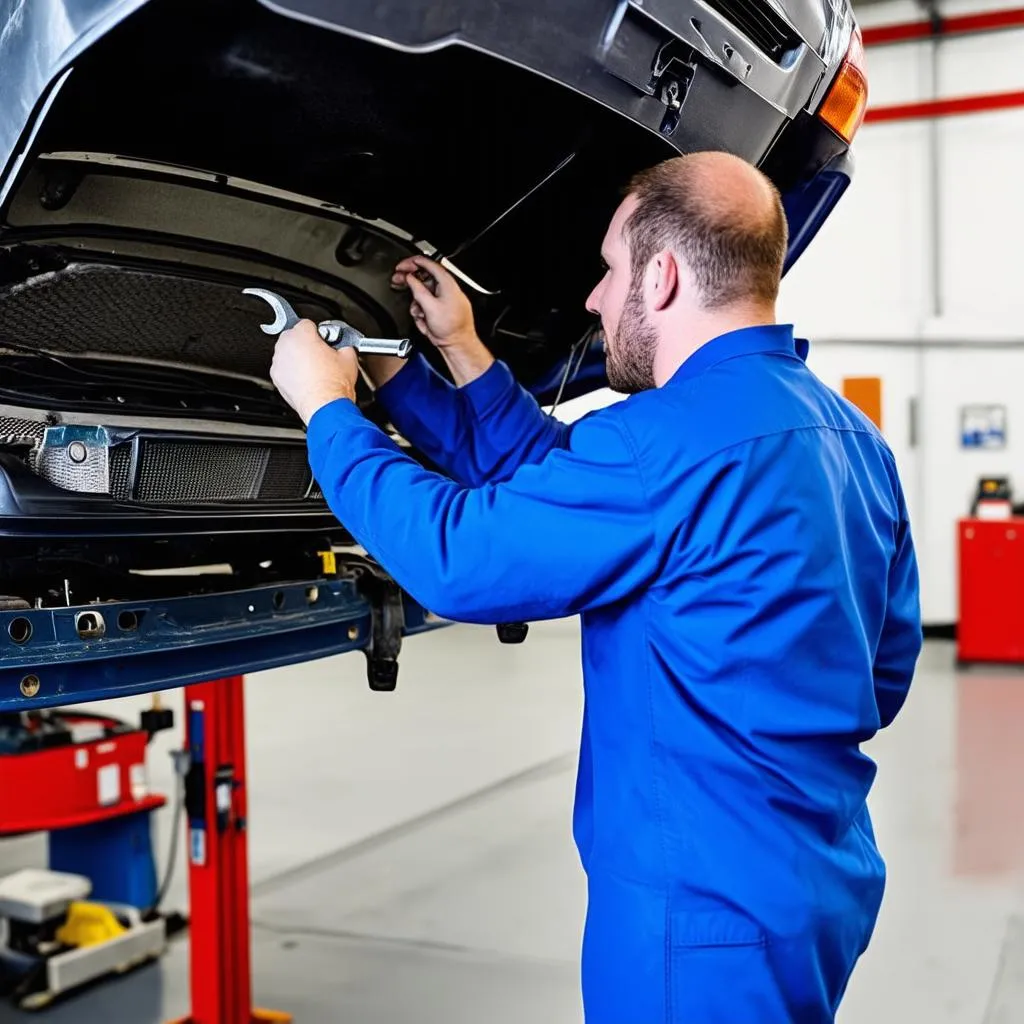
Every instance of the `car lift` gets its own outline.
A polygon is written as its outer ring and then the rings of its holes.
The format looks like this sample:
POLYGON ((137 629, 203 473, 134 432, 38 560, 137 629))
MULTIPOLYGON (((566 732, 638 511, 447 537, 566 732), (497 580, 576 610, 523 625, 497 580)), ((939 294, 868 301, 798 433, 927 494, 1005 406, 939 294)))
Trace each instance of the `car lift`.
POLYGON ((185 687, 186 747, 192 760, 186 782, 189 853, 191 1014, 173 1024, 255 1024, 259 1022, 291 1022, 291 1014, 252 1008, 252 992, 247 833, 248 827, 243 677, 237 676, 215 681, 185 687))
MULTIPOLYGON (((331 557, 324 565, 324 576, 311 583, 260 587, 225 594, 150 600, 140 613, 140 602, 105 602, 101 615, 119 626, 119 633, 92 636, 73 660, 65 653, 80 615, 101 616, 94 607, 0 612, 0 634, 6 629, 15 645, 14 620, 24 620, 37 659, 30 663, 20 655, 5 663, 0 648, 0 711, 57 706, 184 686, 188 771, 185 788, 189 856, 191 1013, 172 1024, 281 1024, 292 1020, 291 1014, 253 1008, 247 834, 248 829, 243 673, 360 649, 367 657, 367 683, 375 692, 395 690, 402 638, 442 627, 446 622, 426 611, 368 563, 343 576, 331 557), (198 664, 220 666, 222 678, 199 683, 198 664), (126 615, 132 615, 132 629, 120 624, 126 615)), ((497 627, 501 643, 522 643, 529 627, 519 622, 497 627)))
MULTIPOLYGON (((252 1008, 243 676, 184 687, 187 766, 184 801, 189 849, 191 1014, 175 1024, 248 1024, 292 1021, 290 1014, 252 1008)), ((24 758, 6 758, 4 824, 7 832, 46 831, 51 832, 51 862, 56 855, 58 869, 79 872, 74 837, 64 838, 76 826, 94 827, 113 820, 133 823, 101 842, 96 838, 86 849, 86 877, 99 871, 104 891, 114 884, 119 901, 136 894, 144 902, 152 898, 145 879, 135 879, 126 865, 140 859, 136 848, 144 843, 146 856, 141 858, 153 874, 152 855, 149 846, 149 813, 166 804, 165 798, 128 785, 129 768, 143 764, 148 734, 144 729, 118 734, 116 743, 100 738, 89 746, 61 745, 24 758), (117 772, 123 797, 115 806, 94 809, 96 771, 117 772), (58 782, 39 793, 34 776, 45 769, 58 782), (88 755, 90 771, 81 771, 76 754, 88 755), (110 858, 123 865, 115 871, 110 858)), ((155 948, 146 929, 129 930, 107 957, 100 953, 100 970, 121 971, 134 954, 136 944, 142 942, 149 953, 155 948)), ((159 922, 159 947, 165 946, 163 920, 159 922)), ((38 1007, 47 1006, 49 999, 39 998, 38 1007)), ((75 875, 52 876, 73 879, 75 875)))
MULTIPOLYGON (((186 807, 189 837, 190 946, 191 1015, 171 1024, 287 1024, 293 1020, 291 1014, 252 1007, 251 954, 247 834, 248 826, 244 700, 244 678, 238 675, 217 681, 190 685, 185 688, 186 747, 192 760, 186 782, 186 807)), ((505 643, 522 643, 528 628, 525 624, 510 624, 499 634, 505 643)), ((370 686, 377 689, 382 681, 382 665, 375 671, 370 663, 370 686)), ((387 689, 394 686, 393 669, 383 670, 387 689)))

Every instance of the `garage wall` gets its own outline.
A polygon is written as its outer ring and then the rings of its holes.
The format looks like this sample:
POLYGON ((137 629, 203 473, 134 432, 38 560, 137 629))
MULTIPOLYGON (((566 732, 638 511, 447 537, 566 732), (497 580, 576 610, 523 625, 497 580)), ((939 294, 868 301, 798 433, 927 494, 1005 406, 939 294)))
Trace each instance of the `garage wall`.
MULTIPOLYGON (((927 624, 951 623, 957 616, 955 541, 956 519, 967 512, 979 474, 1009 473, 1024 497, 1024 265, 1019 252, 1024 236, 1024 201, 1020 181, 1024 136, 1024 110, 864 126, 856 144, 857 171, 854 187, 784 284, 782 314, 813 340, 811 365, 834 387, 847 375, 880 375, 884 381, 883 427, 897 456, 908 493, 922 568, 924 618, 927 624), (964 450, 959 443, 960 406, 978 403, 1007 405, 1007 447, 999 451, 964 450)), ((1024 90, 1024 30, 868 49, 872 107, 943 97, 1024 90)), ((860 13, 864 26, 920 19, 920 7, 901 2, 872 4, 860 13)), ((1016 7, 1022 4, 977 0, 940 6, 946 15, 1016 7)))
MULTIPOLYGON (((865 125, 855 143, 857 170, 853 187, 784 283, 780 314, 813 341, 809 365, 837 391, 845 376, 880 376, 883 380, 883 429, 896 456, 906 490, 921 567, 923 616, 928 625, 945 625, 957 619, 956 520, 968 511, 979 475, 1009 474, 1024 501, 1024 192, 1021 181, 1024 146, 1024 109, 948 118, 865 125), (960 409, 967 404, 1005 404, 1008 416, 1007 447, 999 451, 969 450, 960 447, 960 409)), ((872 107, 941 98, 1024 89, 1024 29, 998 33, 868 49, 872 107)), ((908 1, 866 5, 859 12, 863 26, 920 20, 921 6, 908 1)), ((1024 6, 1024 1, 965 0, 940 6, 946 16, 1024 6)), ((612 398, 603 391, 568 404, 558 414, 569 421, 612 398)))

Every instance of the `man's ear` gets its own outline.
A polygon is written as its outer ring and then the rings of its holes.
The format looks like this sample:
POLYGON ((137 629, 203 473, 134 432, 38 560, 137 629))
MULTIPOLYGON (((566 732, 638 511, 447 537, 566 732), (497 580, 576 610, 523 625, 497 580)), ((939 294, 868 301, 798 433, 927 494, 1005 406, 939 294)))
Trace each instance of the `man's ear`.
POLYGON ((654 257, 651 267, 653 279, 652 283, 651 298, 654 311, 659 312, 667 308, 675 298, 678 292, 680 284, 680 276, 678 263, 674 253, 670 250, 663 250, 654 257))

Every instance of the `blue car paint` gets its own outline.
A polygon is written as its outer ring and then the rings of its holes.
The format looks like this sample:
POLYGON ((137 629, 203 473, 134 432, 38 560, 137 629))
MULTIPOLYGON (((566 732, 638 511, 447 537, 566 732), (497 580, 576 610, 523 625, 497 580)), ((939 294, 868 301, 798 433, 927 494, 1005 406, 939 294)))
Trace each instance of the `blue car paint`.
POLYGON ((788 271, 804 252, 851 183, 853 168, 853 157, 848 153, 838 158, 805 183, 785 193, 782 200, 788 223, 789 235, 787 256, 784 265, 784 273, 788 271))

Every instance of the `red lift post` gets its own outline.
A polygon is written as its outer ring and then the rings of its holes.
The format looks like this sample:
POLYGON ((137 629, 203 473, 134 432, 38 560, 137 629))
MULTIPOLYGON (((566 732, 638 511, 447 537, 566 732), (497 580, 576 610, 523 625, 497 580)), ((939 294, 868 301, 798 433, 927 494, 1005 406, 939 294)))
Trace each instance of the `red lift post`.
POLYGON ((247 852, 247 805, 243 678, 239 676, 185 687, 186 743, 192 759, 186 790, 189 847, 191 1014, 173 1024, 252 1024, 270 1022, 289 1024, 291 1014, 252 1008, 248 859, 247 852))

